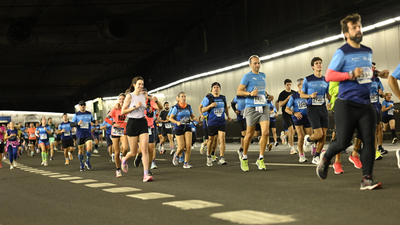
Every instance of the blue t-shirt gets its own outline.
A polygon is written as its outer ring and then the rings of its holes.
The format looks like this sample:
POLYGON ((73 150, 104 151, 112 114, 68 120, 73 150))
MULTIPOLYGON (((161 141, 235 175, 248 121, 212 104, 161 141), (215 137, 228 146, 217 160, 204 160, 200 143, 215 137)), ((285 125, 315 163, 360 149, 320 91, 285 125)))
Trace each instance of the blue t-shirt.
MULTIPOLYGON (((193 111, 190 105, 187 104, 186 108, 181 108, 178 104, 174 106, 173 106, 171 110, 170 111, 171 116, 173 115, 175 116, 175 120, 178 121, 182 122, 189 121, 190 119, 190 115, 193 114, 193 111)), ((175 129, 184 129, 185 125, 184 124, 179 126, 176 124, 174 125, 175 129)))
POLYGON ((301 89, 305 94, 310 95, 315 92, 317 92, 317 96, 314 98, 306 100, 307 102, 307 106, 320 106, 325 105, 325 94, 329 94, 329 83, 325 81, 325 77, 323 76, 319 78, 313 74, 311 75, 306 77, 303 82, 302 89, 301 89))
MULTIPOLYGON (((290 97, 290 98, 287 104, 287 107, 291 108, 293 112, 300 112, 303 116, 307 116, 307 100, 305 99, 300 98, 300 94, 297 92, 290 97)), ((292 115, 292 118, 297 120, 297 117, 296 117, 292 115)))
POLYGON ((255 74, 250 71, 250 72, 244 75, 240 83, 241 84, 246 86, 246 91, 249 92, 254 91, 256 87, 257 88, 259 92, 257 96, 247 96, 246 99, 245 104, 246 102, 246 107, 251 107, 266 106, 267 104, 267 100, 265 94, 266 80, 265 82, 266 75, 260 71, 259 74, 255 74))
MULTIPOLYGON (((111 135, 111 131, 112 125, 111 125, 104 121, 100 126, 105 126, 106 124, 106 136, 107 136, 111 135)), ((112 121, 112 118, 111 119, 112 121)))
POLYGON ((400 63, 398 66, 392 74, 391 76, 395 77, 397 80, 400 80, 400 63))
MULTIPOLYGON (((225 105, 224 100, 225 96, 221 96, 221 95, 217 97, 214 96, 214 102, 217 103, 217 106, 212 108, 208 115, 208 126, 218 126, 225 125, 225 114, 224 116, 225 110, 225 105)), ((211 104, 210 103, 208 97, 206 97, 202 100, 201 105, 202 103, 203 107, 206 107, 211 104)), ((226 98, 225 101, 226 103, 226 98)))
POLYGON ((394 115, 394 102, 392 101, 388 101, 384 100, 382 103, 382 106, 385 106, 385 108, 391 107, 390 106, 392 103, 393 107, 392 107, 388 110, 387 111, 383 111, 382 116, 385 117, 389 117, 394 115))
POLYGON ((39 140, 41 140, 43 142, 48 142, 49 140, 49 134, 46 132, 51 130, 51 127, 48 125, 44 126, 40 125, 37 129, 36 127, 36 131, 39 131, 39 140), (47 131, 45 129, 46 127, 47 131))
POLYGON ((94 130, 94 134, 96 135, 100 135, 101 131, 100 129, 100 125, 93 125, 94 130))
POLYGON ((246 105, 245 100, 246 102, 246 97, 242 96, 236 96, 233 100, 232 102, 236 104, 236 109, 241 112, 240 113, 235 115, 237 115, 237 121, 240 121, 244 119, 243 116, 243 115, 246 105))
POLYGON ((277 110, 276 108, 270 100, 267 100, 267 103, 269 106, 270 111, 273 110, 275 111, 272 113, 270 113, 270 122, 272 122, 276 121, 275 114, 276 116, 277 110))
POLYGON ((91 113, 87 111, 83 112, 78 111, 73 117, 72 121, 70 122, 78 124, 82 119, 82 121, 81 125, 78 125, 77 128, 77 138, 83 138, 90 137, 92 136, 91 129, 91 122, 94 122, 94 119, 91 113))
POLYGON ((13 136, 8 139, 10 141, 17 141, 18 139, 18 129, 14 128, 13 130, 9 129, 7 131, 7 135, 10 136, 11 134, 15 134, 17 136, 13 136))
POLYGON ((69 121, 67 122, 62 122, 59 126, 59 130, 61 130, 65 129, 65 133, 64 131, 61 135, 61 139, 64 140, 68 140, 72 138, 72 126, 71 128, 70 123, 69 121))
POLYGON ((29 139, 29 134, 26 132, 24 132, 23 135, 24 139, 29 139))
POLYGON ((328 68, 328 69, 333 70, 339 72, 348 72, 353 70, 358 67, 362 68, 364 72, 360 78, 353 81, 348 80, 339 82, 339 92, 338 97, 339 99, 352 101, 356 103, 362 104, 366 104, 370 103, 370 99, 371 79, 373 75, 372 68, 372 51, 370 48, 363 45, 359 48, 353 48, 347 43, 336 51, 328 68))
POLYGON ((372 79, 371 86, 370 97, 371 103, 375 105, 379 105, 380 104, 379 97, 379 90, 380 88, 383 92, 384 90, 384 88, 379 78, 377 77, 373 77, 372 79))

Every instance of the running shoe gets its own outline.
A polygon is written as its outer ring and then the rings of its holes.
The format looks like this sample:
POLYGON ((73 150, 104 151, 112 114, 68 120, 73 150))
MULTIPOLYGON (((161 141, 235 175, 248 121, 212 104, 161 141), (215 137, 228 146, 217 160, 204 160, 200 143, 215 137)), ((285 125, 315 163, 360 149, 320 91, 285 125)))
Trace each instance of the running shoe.
POLYGON ((274 145, 276 148, 279 144, 279 142, 275 142, 274 145))
POLYGON ((226 162, 224 157, 220 157, 220 158, 218 162, 219 165, 227 165, 227 160, 226 162))
POLYGON ((270 142, 267 147, 267 150, 270 151, 271 151, 271 150, 273 146, 272 142, 271 144, 270 142))
POLYGON ((54 160, 52 155, 50 158, 50 161, 53 161, 54 160))
POLYGON ((382 157, 379 151, 377 150, 376 149, 375 160, 381 160, 382 158, 382 157))
POLYGON ((114 152, 111 156, 111 161, 114 162, 115 162, 115 156, 114 152))
POLYGON ((398 167, 400 170, 400 150, 397 150, 396 152, 397 162, 398 167))
POLYGON ((237 153, 239 157, 239 161, 241 159, 243 155, 243 151, 241 151, 239 150, 241 149, 237 150, 237 153))
POLYGON ((240 164, 242 171, 247 172, 249 171, 248 163, 248 159, 241 159, 241 166, 240 164))
POLYGON ((161 153, 162 151, 162 146, 163 145, 159 144, 158 147, 159 152, 161 153))
POLYGON ((315 156, 316 152, 316 144, 312 144, 312 155, 315 156))
POLYGON ((135 167, 139 167, 141 163, 142 155, 141 154, 137 154, 134 161, 134 165, 135 167))
POLYGON ((69 165, 69 159, 66 159, 65 161, 65 165, 69 165))
POLYGON ((282 145, 285 145, 284 142, 285 144, 284 139, 284 135, 285 137, 284 131, 281 131, 281 135, 280 136, 282 143, 282 145))
POLYGON ((392 144, 396 144, 398 142, 398 138, 396 137, 394 137, 392 141, 392 144))
POLYGON ((336 161, 333 165, 334 173, 337 174, 343 174, 344 172, 342 168, 342 167, 341 163, 337 162, 336 161))
POLYGON ((175 150, 173 149, 171 149, 170 155, 173 156, 175 152, 175 150))
POLYGON ((262 159, 257 159, 256 164, 257 165, 259 170, 266 170, 266 167, 264 162, 264 158, 260 158, 262 159))
POLYGON ((143 178, 143 182, 148 182, 153 181, 153 177, 150 175, 144 175, 143 178))
POLYGON ((162 146, 161 149, 160 154, 165 154, 166 150, 165 151, 164 146, 162 146))
POLYGON ((297 152, 294 146, 293 146, 290 151, 291 156, 292 155, 297 154, 297 152))
POLYGON ((47 167, 48 165, 48 161, 46 159, 44 162, 44 166, 47 167))
POLYGON ((85 165, 88 170, 91 170, 92 168, 92 167, 89 161, 87 161, 86 160, 85 165))
POLYGON ((96 148, 93 152, 93 153, 98 154, 99 152, 96 148))
POLYGON ((18 164, 16 161, 13 161, 13 164, 14 168, 17 168, 18 164))
POLYGON ((314 156, 312 162, 312 164, 318 165, 320 162, 320 156, 314 156))
POLYGON ((217 157, 214 155, 212 155, 211 158, 212 158, 212 162, 217 162, 217 157))
POLYGON ((155 162, 153 161, 151 164, 151 169, 157 169, 158 168, 155 162))
POLYGON ((72 152, 68 152, 69 160, 73 160, 73 154, 70 153, 72 152))
POLYGON ((304 145, 309 146, 311 146, 312 143, 308 141, 308 138, 311 136, 307 134, 307 135, 304 136, 304 145))
POLYGON ((303 144, 303 148, 304 152, 311 152, 311 146, 306 146, 308 145, 303 144))
POLYGON ((122 157, 121 164, 121 168, 124 173, 127 173, 129 169, 128 162, 128 161, 123 158, 122 157))
POLYGON ((184 169, 189 169, 193 168, 193 166, 189 164, 185 163, 183 166, 184 169))
POLYGON ((14 167, 11 163, 10 166, 10 170, 14 169, 14 167))
POLYGON ((316 168, 316 173, 319 178, 323 180, 326 179, 328 173, 329 163, 330 162, 325 162, 324 159, 325 152, 324 152, 320 155, 321 159, 322 160, 319 160, 318 166, 316 168))
POLYGON ((122 177, 122 175, 121 170, 116 170, 116 175, 117 179, 118 177, 122 177))
POLYGON ((178 158, 179 157, 175 155, 177 154, 175 153, 172 160, 172 164, 175 166, 179 165, 178 158))
POLYGON ((205 148, 204 143, 202 143, 200 149, 200 154, 205 154, 205 148))
POLYGON ((309 161, 308 160, 305 156, 305 154, 301 155, 299 158, 299 162, 302 163, 309 161))
POLYGON ((365 176, 361 182, 360 189, 361 190, 369 190, 378 189, 382 188, 382 184, 379 182, 375 182, 373 181, 371 176, 369 174, 366 178, 365 176))
POLYGON ((31 152, 31 153, 32 158, 35 154, 34 153, 36 152, 32 151, 31 152))
POLYGON ((42 161, 41 164, 41 166, 44 166, 44 161, 42 161))
POLYGON ((354 167, 358 169, 361 169, 362 168, 362 164, 360 160, 358 155, 354 156, 354 158, 351 154, 349 157, 349 161, 354 164, 354 167))
POLYGON ((80 166, 80 170, 81 172, 86 170, 84 168, 84 163, 81 163, 80 166))
POLYGON ((207 157, 207 160, 206 165, 209 167, 213 166, 212 158, 211 157, 207 157))
POLYGON ((2 164, 0 162, 0 169, 2 169, 2 164))

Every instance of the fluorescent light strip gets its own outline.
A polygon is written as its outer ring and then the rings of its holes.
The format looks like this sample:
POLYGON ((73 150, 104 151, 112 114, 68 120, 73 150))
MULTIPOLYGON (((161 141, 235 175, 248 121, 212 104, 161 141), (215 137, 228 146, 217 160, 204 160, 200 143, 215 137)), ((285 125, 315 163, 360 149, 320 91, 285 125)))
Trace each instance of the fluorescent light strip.
MULTIPOLYGON (((58 113, 46 112, 30 111, 11 111, 13 110, 3 111, 4 110, 0 111, 1 114, 28 114, 26 115, 33 114, 49 115, 56 116, 60 116, 60 117, 65 113, 58 113)), ((75 114, 71 114, 67 113, 68 116, 72 116, 75 114)))

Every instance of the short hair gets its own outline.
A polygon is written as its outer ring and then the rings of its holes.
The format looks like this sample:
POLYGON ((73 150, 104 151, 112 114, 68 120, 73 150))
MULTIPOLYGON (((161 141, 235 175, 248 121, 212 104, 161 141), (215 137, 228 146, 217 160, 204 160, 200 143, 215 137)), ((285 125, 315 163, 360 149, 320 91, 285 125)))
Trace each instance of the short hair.
POLYGON ((287 83, 291 83, 293 82, 289 79, 285 79, 284 81, 284 85, 286 85, 287 83))
POLYGON ((179 98, 181 94, 184 94, 186 92, 179 92, 177 96, 179 98))
POLYGON ((386 98, 388 94, 389 95, 393 95, 389 92, 387 92, 383 94, 383 97, 386 98))
MULTIPOLYGON (((347 22, 352 22, 353 24, 359 22, 361 23, 361 16, 357 13, 355 13, 347 16, 343 19, 340 22, 343 35, 344 35, 344 33, 348 32, 349 28, 347 24, 349 23, 347 22)), ((347 39, 345 35, 344 37, 347 42, 347 39)))
POLYGON ((297 80, 297 85, 301 85, 301 83, 304 79, 305 78, 300 78, 298 79, 297 80))
POLYGON ((372 62, 372 65, 376 66, 376 63, 374 62, 372 62))
POLYGON ((118 99, 121 95, 122 96, 126 97, 126 94, 125 93, 121 93, 118 95, 118 99))
POLYGON ((49 117, 48 120, 52 119, 53 118, 49 117))
POLYGON ((315 62, 318 61, 322 61, 320 62, 324 61, 319 57, 314 57, 311 61, 311 67, 313 67, 315 62))
POLYGON ((251 63, 251 59, 254 58, 258 58, 259 60, 259 56, 257 55, 251 55, 248 60, 250 65, 251 63))
POLYGON ((169 102, 164 102, 164 106, 167 104, 169 104, 169 102))

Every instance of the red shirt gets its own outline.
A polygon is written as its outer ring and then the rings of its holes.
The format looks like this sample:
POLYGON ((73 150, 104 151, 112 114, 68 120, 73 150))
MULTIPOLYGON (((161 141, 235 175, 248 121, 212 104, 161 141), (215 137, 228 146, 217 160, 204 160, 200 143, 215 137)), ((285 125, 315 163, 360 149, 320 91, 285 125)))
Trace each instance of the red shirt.
POLYGON ((112 122, 109 118, 105 118, 105 121, 110 124, 112 124, 114 122, 120 126, 121 127, 126 128, 127 123, 125 122, 126 116, 127 115, 121 115, 121 109, 117 109, 113 108, 110 112, 109 115, 113 120, 112 122))
MULTIPOLYGON (((148 127, 153 128, 154 128, 154 117, 147 117, 147 109, 145 109, 145 112, 144 112, 146 120, 147 120, 148 126, 148 127)), ((151 107, 153 112, 154 112, 157 106, 157 105, 154 100, 150 100, 150 107, 151 107)), ((147 108, 147 106, 149 99, 147 99, 146 102, 146 106, 147 108)))

